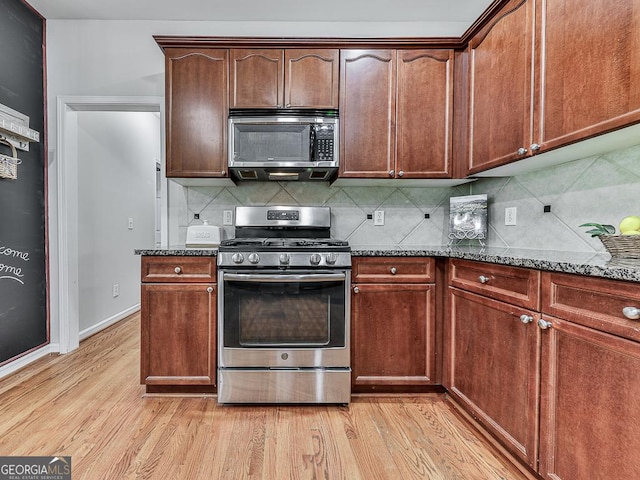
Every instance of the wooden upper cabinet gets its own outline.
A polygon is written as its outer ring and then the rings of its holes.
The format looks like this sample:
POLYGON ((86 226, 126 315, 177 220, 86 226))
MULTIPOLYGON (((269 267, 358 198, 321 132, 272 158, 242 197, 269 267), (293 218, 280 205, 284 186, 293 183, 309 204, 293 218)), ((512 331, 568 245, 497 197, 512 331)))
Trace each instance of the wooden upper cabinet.
POLYGON ((340 85, 340 118, 341 126, 340 177, 389 178, 395 166, 396 54, 396 50, 341 50, 340 85))
POLYGON ((451 177, 452 160, 453 98, 453 50, 398 50, 397 55, 397 121, 396 176, 404 178, 451 177))
POLYGON ((612 2, 576 0, 538 0, 541 57, 539 79, 536 142, 541 145, 541 150, 552 148, 640 121, 640 3, 636 0, 616 0, 612 2))
POLYGON ((533 0, 512 0, 469 43, 469 73, 468 170, 471 174, 521 158, 527 153, 532 141, 532 87, 533 0))
POLYGON ((317 108, 338 108, 339 96, 339 51, 335 49, 287 49, 284 53, 285 62, 284 67, 284 79, 285 83, 284 94, 284 106, 294 108, 312 107, 317 108))
POLYGON ((231 49, 230 57, 231 73, 230 106, 235 108, 338 108, 338 49, 231 49))
POLYGON ((226 171, 228 96, 228 51, 224 49, 196 49, 168 48, 165 52, 166 81, 167 177, 223 177, 227 175, 226 171))
POLYGON ((368 178, 450 178, 452 174, 453 78, 453 50, 423 49, 419 50, 341 50, 340 110, 341 124, 341 177, 368 178))
POLYGON ((468 51, 469 76, 468 173, 472 174, 636 123, 640 122, 640 9, 637 0, 617 0, 613 3, 593 0, 512 0, 470 41, 468 51))
POLYGON ((230 56, 231 79, 230 108, 254 108, 265 107, 274 108, 282 105, 284 84, 283 71, 283 50, 279 49, 274 50, 266 49, 231 49, 230 56))

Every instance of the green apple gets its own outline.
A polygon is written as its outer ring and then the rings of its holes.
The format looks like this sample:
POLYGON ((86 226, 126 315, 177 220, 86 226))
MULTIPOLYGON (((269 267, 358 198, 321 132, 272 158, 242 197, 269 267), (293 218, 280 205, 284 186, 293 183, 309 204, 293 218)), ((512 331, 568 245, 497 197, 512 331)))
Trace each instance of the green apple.
POLYGON ((635 232, 640 231, 640 216, 633 215, 625 217, 620 221, 619 228, 620 233, 624 235, 629 234, 635 234, 631 232, 635 232))

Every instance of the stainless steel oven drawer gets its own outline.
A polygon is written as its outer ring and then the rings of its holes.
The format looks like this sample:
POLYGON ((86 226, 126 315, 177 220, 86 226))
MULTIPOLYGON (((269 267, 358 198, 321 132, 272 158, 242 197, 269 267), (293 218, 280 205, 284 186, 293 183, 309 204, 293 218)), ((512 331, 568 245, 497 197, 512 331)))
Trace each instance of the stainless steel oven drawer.
POLYGON ((350 403, 351 379, 351 368, 338 368, 334 369, 218 369, 218 403, 236 403, 245 404, 258 403, 262 404, 277 403, 285 403, 298 404, 302 403, 321 404, 346 404, 350 403))

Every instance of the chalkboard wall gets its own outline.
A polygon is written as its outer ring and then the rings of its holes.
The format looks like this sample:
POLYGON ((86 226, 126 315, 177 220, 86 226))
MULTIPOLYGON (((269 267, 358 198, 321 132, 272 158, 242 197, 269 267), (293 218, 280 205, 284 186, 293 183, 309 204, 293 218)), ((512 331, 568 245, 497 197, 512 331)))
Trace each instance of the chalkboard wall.
MULTIPOLYGON (((0 0, 0 103, 29 117, 31 128, 40 132, 40 142, 31 142, 27 153, 18 149, 18 157, 23 161, 18 167, 18 179, 0 178, 0 365, 35 348, 48 343, 47 282, 46 194, 45 187, 46 177, 44 116, 44 20, 21 0, 0 0)), ((7 147, 0 145, 0 153, 11 154, 7 147)))

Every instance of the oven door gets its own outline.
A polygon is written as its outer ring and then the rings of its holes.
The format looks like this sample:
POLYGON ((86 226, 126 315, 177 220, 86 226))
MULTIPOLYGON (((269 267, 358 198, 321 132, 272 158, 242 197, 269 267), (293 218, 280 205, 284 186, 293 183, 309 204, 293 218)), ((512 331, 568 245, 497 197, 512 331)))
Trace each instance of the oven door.
POLYGON ((350 319, 350 270, 328 271, 220 271, 219 273, 218 319, 219 367, 301 368, 314 367, 348 367, 350 363, 349 335, 350 319))

